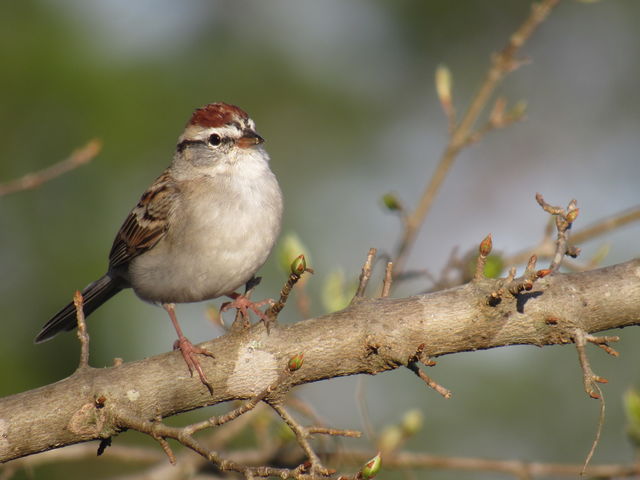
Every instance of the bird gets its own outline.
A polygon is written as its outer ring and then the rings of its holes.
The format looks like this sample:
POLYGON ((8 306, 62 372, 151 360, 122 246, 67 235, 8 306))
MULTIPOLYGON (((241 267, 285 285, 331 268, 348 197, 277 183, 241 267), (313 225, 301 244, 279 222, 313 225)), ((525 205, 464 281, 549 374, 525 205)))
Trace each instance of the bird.
MULTIPOLYGON (((234 300, 225 306, 239 308, 246 314, 247 305, 256 311, 255 304, 234 291, 248 282, 265 262, 275 243, 281 229, 283 198, 279 184, 269 165, 269 156, 264 148, 264 140, 257 132, 254 122, 245 111, 235 105, 220 102, 208 104, 195 110, 178 140, 172 162, 142 195, 117 232, 109 254, 107 272, 82 290, 84 313, 86 317, 120 291, 131 287, 140 299, 161 306, 167 311, 178 336, 174 348, 180 350, 192 376, 195 369, 203 384, 212 392, 211 386, 195 354, 213 357, 212 353, 194 345, 184 336, 175 313, 175 303, 201 302, 227 295, 234 300)), ((39 343, 50 339, 60 332, 72 330, 77 325, 75 305, 71 301, 46 322, 34 340, 39 343)))

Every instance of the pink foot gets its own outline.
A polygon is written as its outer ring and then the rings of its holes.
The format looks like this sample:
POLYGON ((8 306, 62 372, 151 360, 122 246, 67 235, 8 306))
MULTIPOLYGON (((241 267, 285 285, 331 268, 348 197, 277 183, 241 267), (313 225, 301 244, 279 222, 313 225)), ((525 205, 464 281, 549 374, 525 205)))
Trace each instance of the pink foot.
POLYGON ((273 299, 268 299, 258 302, 253 302, 243 295, 234 293, 228 295, 232 300, 221 305, 221 313, 233 308, 238 309, 246 322, 249 318, 249 309, 255 313, 259 318, 268 324, 271 321, 265 312, 261 311, 260 308, 265 305, 273 305, 273 299))
POLYGON ((213 394, 213 390, 201 367, 199 362, 194 355, 199 354, 215 358, 212 353, 199 347, 194 346, 183 334, 175 313, 175 305, 172 303, 165 303, 161 305, 168 313, 178 336, 178 340, 175 341, 173 346, 174 350, 179 349, 181 352, 184 360, 188 367, 192 378, 194 369, 197 371, 201 381, 208 389, 211 394, 213 394))
POLYGON ((214 358, 214 355, 210 352, 194 345, 185 337, 183 336, 175 341, 173 346, 174 350, 180 350, 184 360, 188 367, 192 378, 194 370, 198 373, 201 381, 208 389, 213 394, 213 390, 195 354, 205 355, 214 358))

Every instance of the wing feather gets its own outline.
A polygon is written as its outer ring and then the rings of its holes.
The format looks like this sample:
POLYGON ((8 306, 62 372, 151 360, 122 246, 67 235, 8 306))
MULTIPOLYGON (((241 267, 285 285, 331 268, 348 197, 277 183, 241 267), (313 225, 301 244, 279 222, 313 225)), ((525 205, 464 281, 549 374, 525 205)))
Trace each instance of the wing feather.
POLYGON ((167 230, 168 218, 174 205, 178 190, 167 171, 165 171, 142 196, 138 203, 128 215, 117 234, 109 255, 110 268, 114 268, 129 263, 132 259, 156 245, 165 234, 167 230))

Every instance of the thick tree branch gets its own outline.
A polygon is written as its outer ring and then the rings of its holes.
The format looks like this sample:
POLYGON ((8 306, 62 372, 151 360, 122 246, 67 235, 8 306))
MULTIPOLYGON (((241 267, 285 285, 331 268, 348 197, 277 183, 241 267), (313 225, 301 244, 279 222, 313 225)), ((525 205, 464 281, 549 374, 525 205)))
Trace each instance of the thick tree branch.
POLYGON ((640 258, 622 264, 582 273, 550 275, 537 281, 531 291, 503 298, 497 306, 487 305, 486 298, 496 288, 497 280, 483 279, 458 287, 429 294, 399 299, 384 298, 364 299, 339 312, 289 325, 274 325, 270 332, 260 323, 245 331, 233 332, 202 345, 217 355, 215 359, 203 359, 202 365, 213 387, 212 396, 201 382, 191 377, 179 353, 172 352, 140 361, 103 369, 86 368, 55 384, 0 399, 0 462, 62 446, 115 435, 122 429, 116 418, 136 418, 144 422, 228 400, 254 398, 276 381, 292 356, 304 352, 304 363, 301 368, 282 378, 275 394, 286 393, 292 386, 339 376, 377 373, 409 365, 420 351, 420 358, 429 358, 452 353, 520 344, 547 345, 574 342, 576 329, 589 334, 609 329, 640 324, 640 258))

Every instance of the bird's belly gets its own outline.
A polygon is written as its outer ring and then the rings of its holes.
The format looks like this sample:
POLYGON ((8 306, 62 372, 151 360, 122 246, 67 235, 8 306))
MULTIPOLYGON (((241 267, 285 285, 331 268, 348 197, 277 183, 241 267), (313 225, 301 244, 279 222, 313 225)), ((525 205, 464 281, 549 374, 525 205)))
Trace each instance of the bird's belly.
POLYGON ((130 281, 134 290, 138 296, 147 301, 163 303, 181 303, 202 301, 215 298, 232 292, 246 283, 264 263, 275 241, 277 231, 262 222, 250 226, 235 224, 221 225, 229 222, 220 222, 216 225, 199 225, 197 233, 189 227, 170 236, 169 232, 156 246, 133 260, 130 265, 129 272, 130 281))

